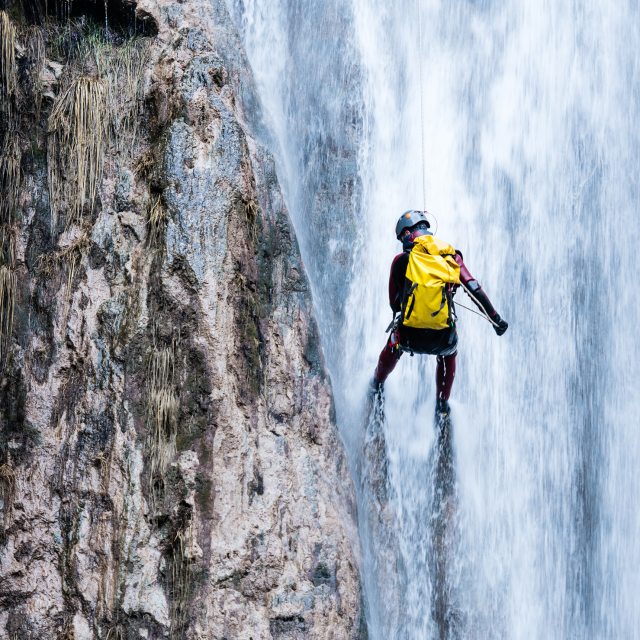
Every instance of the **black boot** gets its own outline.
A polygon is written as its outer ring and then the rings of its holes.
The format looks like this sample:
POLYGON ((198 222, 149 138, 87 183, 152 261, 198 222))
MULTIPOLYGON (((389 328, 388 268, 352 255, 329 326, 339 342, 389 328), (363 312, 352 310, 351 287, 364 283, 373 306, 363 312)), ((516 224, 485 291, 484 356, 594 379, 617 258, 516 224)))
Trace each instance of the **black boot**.
POLYGON ((449 415, 450 411, 450 406, 447 399, 441 398, 437 398, 436 403, 436 414, 442 415, 444 417, 449 415))
POLYGON ((384 384, 372 378, 369 384, 365 398, 364 416, 365 420, 364 425, 364 431, 366 432, 374 427, 379 429, 384 422, 384 398, 383 394, 384 388, 384 384))
POLYGON ((377 381, 374 376, 369 383, 369 394, 373 396, 374 395, 382 392, 384 387, 384 383, 377 381))
POLYGON ((369 383, 367 391, 366 400, 370 408, 373 406, 381 406, 383 402, 384 383, 379 382, 374 378, 372 378, 369 383))

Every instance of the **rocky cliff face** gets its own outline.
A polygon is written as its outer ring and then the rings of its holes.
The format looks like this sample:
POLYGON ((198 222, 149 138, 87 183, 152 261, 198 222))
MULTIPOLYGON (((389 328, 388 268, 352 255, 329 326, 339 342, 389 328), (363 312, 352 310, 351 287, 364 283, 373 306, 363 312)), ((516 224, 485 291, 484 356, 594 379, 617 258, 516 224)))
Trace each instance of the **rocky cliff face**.
POLYGON ((325 372, 307 280, 270 154, 261 143, 268 139, 248 66, 223 1, 170 4, 149 0, 137 5, 137 17, 154 38, 143 40, 91 32, 83 18, 57 26, 35 10, 2 14, 2 115, 0 298, 2 353, 0 389, 0 536, 0 637, 26 639, 240 638, 362 638, 367 634, 362 610, 354 495, 345 454, 335 426, 331 390, 325 372))

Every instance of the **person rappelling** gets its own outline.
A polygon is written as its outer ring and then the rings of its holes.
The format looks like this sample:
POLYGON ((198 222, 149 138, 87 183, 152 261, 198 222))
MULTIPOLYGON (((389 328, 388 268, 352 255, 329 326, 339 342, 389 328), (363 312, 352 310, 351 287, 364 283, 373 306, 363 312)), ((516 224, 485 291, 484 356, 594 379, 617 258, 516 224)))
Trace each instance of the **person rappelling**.
POLYGON ((502 337, 509 325, 495 310, 484 291, 465 266, 461 252, 433 236, 425 212, 411 210, 404 213, 398 221, 395 230, 397 239, 403 244, 403 251, 394 258, 389 279, 389 301, 395 317, 389 328, 391 334, 379 357, 377 367, 370 385, 373 392, 381 391, 384 383, 397 364, 403 352, 437 355, 436 379, 436 414, 446 415, 450 412, 449 399, 455 374, 458 337, 453 296, 461 285, 482 313, 491 323, 497 335, 502 337))

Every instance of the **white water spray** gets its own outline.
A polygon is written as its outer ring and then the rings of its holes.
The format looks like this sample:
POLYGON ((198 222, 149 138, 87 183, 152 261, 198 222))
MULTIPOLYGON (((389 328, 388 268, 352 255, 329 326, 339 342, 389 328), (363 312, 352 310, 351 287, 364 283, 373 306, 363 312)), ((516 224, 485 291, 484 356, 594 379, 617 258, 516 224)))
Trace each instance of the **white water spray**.
MULTIPOLYGON (((455 246, 511 328, 501 339, 484 320, 461 311, 458 374, 453 390, 457 533, 448 575, 457 620, 450 633, 467 638, 639 638, 640 518, 636 503, 640 491, 637 381, 637 297, 633 291, 637 261, 640 141, 636 121, 640 99, 640 10, 635 2, 605 2, 424 0, 423 11, 427 208, 439 217, 438 236, 455 246)), ((415 1, 349 0, 338 1, 238 0, 232 9, 281 144, 288 200, 312 283, 338 406, 339 424, 357 472, 364 389, 374 369, 390 317, 386 291, 390 262, 399 248, 392 231, 401 212, 421 205, 421 173, 419 37, 415 1)), ((433 619, 434 581, 428 558, 433 542, 434 358, 404 356, 386 386, 387 495, 395 552, 381 546, 381 530, 369 524, 381 506, 365 477, 360 498, 371 639, 443 637, 433 619)))

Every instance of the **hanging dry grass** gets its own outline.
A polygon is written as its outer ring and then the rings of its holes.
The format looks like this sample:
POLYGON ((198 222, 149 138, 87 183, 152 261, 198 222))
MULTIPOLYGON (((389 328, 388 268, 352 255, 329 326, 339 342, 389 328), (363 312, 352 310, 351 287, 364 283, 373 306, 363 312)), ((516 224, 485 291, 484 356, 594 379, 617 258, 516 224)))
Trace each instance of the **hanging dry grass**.
POLYGON ((15 92, 17 85, 17 75, 15 51, 16 30, 6 11, 0 11, 0 67, 1 99, 2 109, 8 115, 11 110, 11 99, 15 92))
POLYGON ((158 250, 166 230, 168 219, 168 215, 162 204, 161 196, 157 196, 150 209, 147 220, 147 246, 153 250, 158 250))
POLYGON ((10 337, 12 333, 17 293, 17 278, 14 270, 15 264, 15 239, 16 231, 5 225, 0 227, 0 371, 2 370, 10 337))
POLYGON ((7 265, 13 268, 15 267, 15 246, 17 231, 7 225, 2 225, 0 228, 0 265, 7 265))
POLYGON ((29 26, 26 32, 28 56, 33 66, 33 70, 37 77, 43 68, 46 56, 45 37, 43 29, 37 26, 29 26))
POLYGON ((2 506, 4 518, 3 526, 6 530, 13 503, 15 486, 15 473, 12 467, 8 464, 3 464, 0 468, 0 500, 2 500, 2 506))
POLYGON ((61 633, 62 634, 58 636, 58 640, 75 640, 75 636, 73 622, 73 618, 66 621, 61 633))
POLYGON ((105 87, 105 99, 109 116, 108 125, 109 142, 114 145, 117 151, 133 152, 136 144, 142 108, 142 81, 144 69, 150 58, 150 40, 139 38, 128 40, 120 47, 114 47, 111 43, 103 41, 95 34, 84 39, 79 58, 86 62, 90 61, 95 67, 98 77, 105 87))
POLYGON ((255 201, 251 200, 245 204, 245 212, 246 220, 252 242, 255 242, 257 236, 258 230, 258 223, 259 207, 255 201))
POLYGON ((178 400, 174 385, 175 371, 175 357, 178 341, 175 337, 169 348, 158 349, 155 344, 150 359, 147 382, 148 396, 147 420, 149 427, 149 437, 150 482, 154 500, 158 499, 153 488, 157 476, 163 477, 167 467, 175 454, 176 432, 176 420, 178 408, 178 400))
POLYGON ((179 529, 172 544, 171 581, 170 590, 172 598, 171 623, 170 638, 180 638, 188 620, 188 605, 191 587, 191 569, 192 559, 188 556, 192 544, 193 528, 191 519, 183 528, 179 529))
POLYGON ((27 56, 30 62, 29 78, 30 98, 34 101, 31 106, 34 110, 36 122, 40 121, 40 112, 42 100, 42 95, 40 81, 40 74, 43 68, 46 57, 46 51, 45 38, 42 28, 35 26, 30 26, 27 30, 25 35, 26 39, 26 48, 27 56))
POLYGON ((107 108, 104 86, 100 81, 81 78, 72 83, 56 103, 49 119, 47 160, 52 219, 52 229, 56 227, 58 214, 67 212, 66 228, 81 218, 85 204, 94 207, 98 189, 101 182, 104 158, 106 130, 107 108))
POLYGON ((110 629, 107 633, 105 640, 124 640, 125 637, 122 626, 118 624, 110 629))
POLYGON ((21 148, 19 134, 13 130, 7 134, 0 150, 0 225, 7 225, 12 223, 14 211, 18 203, 21 183, 21 148))
POLYGON ((78 267, 81 265, 83 259, 87 254, 91 246, 90 233, 90 229, 86 227, 80 237, 69 245, 58 252, 53 254, 45 254, 40 257, 39 266, 41 273, 50 277, 57 268, 66 268, 67 272, 67 289, 63 314, 62 327, 66 327, 70 306, 71 295, 73 280, 78 267))
POLYGON ((0 353, 4 352, 4 345, 6 341, 12 333, 16 298, 17 282, 15 273, 7 264, 0 266, 0 338, 1 340, 0 353))
POLYGON ((88 252, 90 245, 88 234, 86 232, 75 242, 67 248, 62 251, 60 255, 60 261, 67 264, 67 290, 65 298, 65 304, 63 314, 62 326, 66 328, 70 306, 71 295, 73 280, 77 269, 80 265, 84 257, 88 252))

